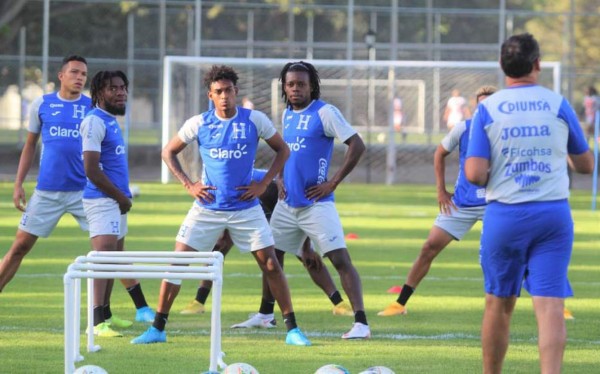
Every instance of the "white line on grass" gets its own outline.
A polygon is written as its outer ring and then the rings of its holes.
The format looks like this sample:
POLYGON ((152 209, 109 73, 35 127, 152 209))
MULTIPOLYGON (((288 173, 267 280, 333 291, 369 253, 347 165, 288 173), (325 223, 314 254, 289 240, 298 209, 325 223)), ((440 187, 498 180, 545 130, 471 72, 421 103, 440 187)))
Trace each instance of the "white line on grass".
MULTIPOLYGON (((434 335, 394 334, 384 333, 386 334, 372 334, 371 339, 380 340, 408 341, 413 340, 450 341, 459 340, 479 340, 481 336, 461 333, 449 333, 434 335)), ((258 329, 223 329, 222 336, 247 336, 252 335, 277 336, 283 339, 285 334, 283 329, 270 330, 258 329)), ((0 326, 0 332, 23 333, 41 332, 45 333, 62 334, 64 330, 55 328, 25 328, 18 326, 0 326)), ((185 330, 177 329, 171 330, 167 329, 167 334, 173 336, 210 336, 210 330, 206 329, 190 330, 185 330)), ((334 332, 330 331, 304 331, 305 335, 312 338, 340 338, 342 333, 341 331, 334 332)), ((571 339, 567 338, 568 343, 600 345, 600 340, 571 339)), ((511 337, 511 342, 520 342, 537 343, 537 337, 526 338, 528 339, 511 337)), ((139 331, 127 330, 118 330, 125 334, 133 336, 139 334, 139 331)))

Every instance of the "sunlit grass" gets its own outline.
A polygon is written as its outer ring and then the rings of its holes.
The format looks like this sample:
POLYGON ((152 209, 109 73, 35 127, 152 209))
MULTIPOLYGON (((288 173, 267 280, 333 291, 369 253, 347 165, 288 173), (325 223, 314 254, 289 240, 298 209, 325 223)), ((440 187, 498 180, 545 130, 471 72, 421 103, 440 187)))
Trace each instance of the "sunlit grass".
MULTIPOLYGON (((359 239, 346 241, 354 263, 362 277, 365 303, 374 338, 369 341, 342 342, 340 335, 351 327, 352 318, 333 316, 329 300, 311 281, 299 262, 287 256, 286 270, 298 321, 314 344, 310 349, 284 345, 285 330, 278 314, 279 328, 267 330, 230 330, 229 325, 239 322, 258 309, 260 301, 260 273, 251 255, 240 254, 235 247, 226 259, 222 314, 223 344, 227 362, 250 362, 263 374, 310 374, 326 363, 339 363, 355 374, 372 365, 385 365, 400 373, 481 373, 480 325, 484 306, 482 273, 478 263, 480 223, 463 240, 451 244, 435 261, 428 276, 421 284, 408 305, 408 316, 380 318, 375 314, 395 299, 396 295, 387 293, 390 286, 401 285, 429 231, 438 210, 434 186, 371 186, 346 184, 337 189, 336 201, 345 230, 357 234, 359 239)), ((0 295, 0 373, 63 373, 63 275, 69 262, 90 250, 89 239, 72 218, 65 217, 50 238, 41 240, 25 259, 19 273, 0 295)), ((147 328, 138 323, 125 330, 123 339, 96 339, 103 349, 96 354, 85 353, 85 362, 101 366, 111 373, 199 373, 208 367, 210 315, 190 316, 177 313, 194 297, 197 283, 189 281, 184 284, 171 312, 167 328, 169 342, 165 345, 133 346, 128 341, 147 328)), ((590 211, 589 191, 574 191, 571 201, 575 223, 576 240, 569 274, 576 296, 566 302, 577 319, 568 322, 568 344, 565 356, 564 373, 591 373, 597 369, 600 338, 600 214, 590 211)), ((128 250, 172 250, 178 227, 191 205, 191 199, 180 186, 141 183, 141 196, 135 200, 129 218, 128 250)), ((515 309, 511 330, 511 343, 505 365, 506 373, 538 373, 537 332, 530 297, 524 292, 515 309)), ((0 255, 12 244, 20 215, 12 205, 12 184, 0 182, 0 255)), ((116 282, 111 307, 121 318, 133 318, 133 305, 121 286, 116 282)), ((151 307, 156 305, 160 280, 143 280, 143 288, 151 307)), ((340 290, 339 276, 329 267, 340 290)))

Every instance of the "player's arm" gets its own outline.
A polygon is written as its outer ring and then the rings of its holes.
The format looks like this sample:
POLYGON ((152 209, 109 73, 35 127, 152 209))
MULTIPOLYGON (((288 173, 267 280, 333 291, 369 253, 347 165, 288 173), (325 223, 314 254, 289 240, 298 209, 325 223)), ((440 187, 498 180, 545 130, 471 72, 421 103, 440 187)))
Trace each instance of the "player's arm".
POLYGON ((484 186, 487 184, 489 172, 489 160, 485 158, 477 157, 468 157, 465 162, 465 175, 468 181, 476 185, 480 186, 484 186))
POLYGON ((23 184, 30 169, 33 163, 37 145, 40 135, 39 133, 28 132, 28 135, 21 153, 18 167, 14 185, 13 200, 14 206, 21 211, 25 211, 25 206, 27 202, 24 187, 23 189, 23 184))
POLYGON ((290 150, 288 146, 285 142, 280 134, 276 132, 273 136, 265 140, 271 149, 277 153, 269 169, 265 175, 261 183, 265 183, 265 187, 274 179, 278 176, 282 177, 281 173, 286 162, 290 154, 290 150))
POLYGON ((572 169, 578 173, 589 174, 593 172, 594 166, 594 159, 592 154, 589 150, 581 154, 569 154, 568 159, 569 165, 572 169))
POLYGON ((362 139, 357 132, 344 142, 349 147, 345 154, 343 162, 341 166, 333 176, 332 178, 321 184, 309 187, 306 192, 307 199, 316 201, 334 191, 341 182, 355 167, 360 159, 366 148, 362 139))
POLYGON ((451 214, 451 209, 457 209, 457 208, 452 200, 453 195, 446 190, 445 171, 445 159, 450 153, 440 144, 437 148, 434 154, 434 169, 436 181, 436 186, 438 198, 439 209, 442 214, 451 214))
POLYGON ((209 192, 209 190, 216 190, 216 187, 212 186, 206 186, 200 181, 192 182, 188 176, 184 171, 177 157, 177 155, 188 145, 176 134, 163 149, 161 153, 161 157, 169 169, 177 179, 181 182, 188 193, 194 198, 206 203, 214 202, 214 195, 209 192))
POLYGON ((115 186, 101 169, 100 166, 100 157, 101 153, 96 151, 84 151, 83 154, 84 164, 84 168, 86 176, 96 187, 108 196, 113 199, 118 203, 121 213, 124 214, 128 212, 131 208, 132 204, 129 198, 120 190, 115 186))

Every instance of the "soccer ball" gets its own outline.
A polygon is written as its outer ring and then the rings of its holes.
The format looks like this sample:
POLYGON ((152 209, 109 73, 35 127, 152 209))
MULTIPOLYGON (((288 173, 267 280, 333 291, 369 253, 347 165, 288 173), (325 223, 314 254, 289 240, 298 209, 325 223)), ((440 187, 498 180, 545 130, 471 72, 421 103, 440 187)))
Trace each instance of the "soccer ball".
POLYGON ((130 190, 131 193, 133 198, 139 197, 141 193, 140 187, 137 185, 132 184, 132 185, 129 186, 130 190))
POLYGON ((323 366, 316 371, 315 374, 349 374, 349 372, 347 369, 340 365, 334 364, 330 364, 323 366))
POLYGON ((234 363, 229 365, 223 370, 222 374, 259 374, 259 372, 252 366, 246 363, 234 363))
POLYGON ((108 372, 104 369, 98 366, 92 365, 86 365, 81 367, 80 367, 75 370, 74 374, 108 374, 108 372))
POLYGON ((386 367, 382 366, 376 366, 368 368, 360 373, 358 374, 396 374, 392 370, 386 367))

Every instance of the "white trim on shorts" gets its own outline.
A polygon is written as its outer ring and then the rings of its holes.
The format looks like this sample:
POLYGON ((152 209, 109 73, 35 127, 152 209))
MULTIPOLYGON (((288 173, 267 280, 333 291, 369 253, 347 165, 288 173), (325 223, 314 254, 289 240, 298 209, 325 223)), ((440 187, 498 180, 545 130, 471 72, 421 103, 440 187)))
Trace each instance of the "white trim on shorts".
POLYGON ((93 238, 100 235, 116 235, 120 239, 126 236, 128 231, 127 218, 127 214, 121 214, 119 204, 112 198, 105 197, 93 199, 83 199, 83 207, 89 223, 89 237, 93 238))
POLYGON ((26 210, 22 215, 18 228, 23 231, 36 236, 45 238, 50 235, 63 215, 70 213, 77 222, 83 231, 88 231, 88 223, 83 209, 82 200, 83 191, 47 191, 35 189, 31 197, 26 206, 26 210))
POLYGON ((346 248, 344 233, 339 216, 333 201, 318 202, 306 207, 298 208, 291 207, 282 200, 280 200, 275 207, 270 222, 275 242, 275 248, 296 255, 300 255, 303 243, 308 235, 318 251, 323 256, 327 253, 337 249, 346 248))
POLYGON ((469 232, 476 222, 482 220, 485 212, 485 205, 481 206, 471 207, 460 207, 457 209, 451 209, 451 213, 450 215, 439 213, 435 221, 434 225, 449 233, 455 240, 461 240, 467 232, 469 232))
POLYGON ((259 205, 246 209, 234 211, 220 211, 208 209, 194 203, 188 212, 182 224, 176 237, 176 241, 186 245, 197 251, 211 251, 224 230, 228 229, 233 242, 238 248, 241 253, 247 253, 273 246, 274 242, 270 227, 263 211, 259 205))

